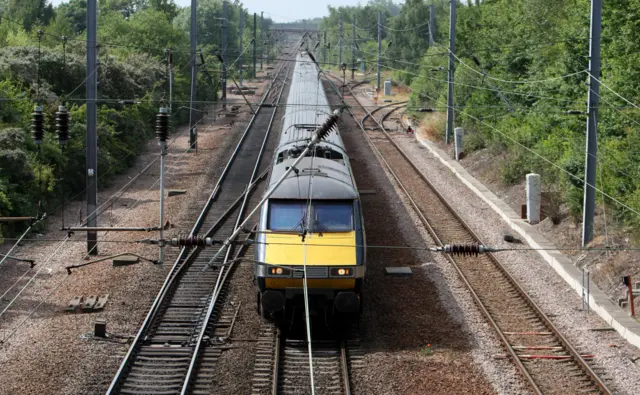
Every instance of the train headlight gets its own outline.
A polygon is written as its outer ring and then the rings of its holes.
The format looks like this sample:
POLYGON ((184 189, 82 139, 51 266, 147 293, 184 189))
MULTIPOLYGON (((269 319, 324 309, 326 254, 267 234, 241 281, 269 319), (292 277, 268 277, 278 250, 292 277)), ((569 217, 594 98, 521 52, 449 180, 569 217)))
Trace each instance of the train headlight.
POLYGON ((279 267, 271 267, 268 272, 270 275, 279 276, 289 276, 291 272, 290 270, 285 268, 279 267))
POLYGON ((349 268, 331 268, 330 271, 330 275, 333 277, 345 277, 352 276, 353 274, 353 269, 349 268))

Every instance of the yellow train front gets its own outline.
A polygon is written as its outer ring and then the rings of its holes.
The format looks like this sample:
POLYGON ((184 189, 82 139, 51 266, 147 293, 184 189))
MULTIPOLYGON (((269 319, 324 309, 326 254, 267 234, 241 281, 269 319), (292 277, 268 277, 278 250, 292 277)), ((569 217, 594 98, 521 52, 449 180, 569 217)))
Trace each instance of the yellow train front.
MULTIPOLYGON (((262 207, 257 237, 254 273, 258 287, 258 305, 262 315, 280 323, 291 322, 304 315, 304 298, 303 279, 306 272, 309 307, 312 315, 330 324, 337 320, 341 322, 357 320, 362 307, 362 287, 366 263, 365 234, 359 195, 343 143, 337 128, 304 157, 262 207)), ((275 152, 268 188, 275 184, 301 154, 314 132, 330 116, 330 110, 317 68, 304 51, 297 58, 278 146, 275 152)))

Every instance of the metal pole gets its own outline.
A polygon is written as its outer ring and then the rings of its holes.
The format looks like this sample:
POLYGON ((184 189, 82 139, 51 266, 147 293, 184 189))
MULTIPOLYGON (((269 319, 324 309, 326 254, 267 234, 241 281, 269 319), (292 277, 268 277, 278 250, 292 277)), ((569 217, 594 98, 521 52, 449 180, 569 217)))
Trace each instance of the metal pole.
POLYGON ((260 29, 260 43, 261 41, 260 50, 260 67, 261 71, 263 70, 263 66, 264 46, 264 31, 263 33, 264 28, 263 13, 261 10, 260 29))
POLYGON ((584 311, 585 309, 585 271, 583 267, 581 270, 582 278, 581 297, 582 301, 582 305, 581 310, 584 311))
POLYGON ((257 74, 256 71, 256 47, 257 39, 256 35, 257 25, 257 16, 255 12, 253 15, 253 78, 256 78, 257 74))
MULTIPOLYGON (((164 197, 165 159, 167 153, 166 150, 166 141, 160 141, 161 152, 160 169, 160 209, 159 238, 160 242, 159 247, 159 264, 164 264, 164 197)), ((161 108, 160 112, 168 113, 167 109, 161 108)))
POLYGON ((196 56, 197 34, 197 21, 196 16, 197 4, 197 0, 191 0, 191 17, 190 36, 191 76, 190 106, 189 117, 189 135, 190 149, 197 149, 197 144, 194 126, 195 122, 194 115, 194 107, 196 99, 196 85, 197 73, 196 56))
POLYGON ((226 68, 227 36, 227 1, 223 1, 222 31, 222 79, 221 83, 222 89, 222 101, 223 109, 226 109, 227 89, 226 72, 227 72, 226 68))
POLYGON ((338 65, 340 66, 342 63, 342 59, 343 39, 343 24, 342 13, 339 13, 339 50, 338 65))
MULTIPOLYGON (((244 21, 244 8, 240 8, 239 32, 239 51, 243 51, 243 43, 244 21)), ((243 64, 244 52, 240 52, 240 55, 238 67, 239 74, 240 86, 242 86, 243 82, 243 64)))
POLYGON ((378 12, 377 18, 378 30, 378 52, 377 73, 377 87, 379 93, 381 82, 381 29, 381 12, 378 12))
POLYGON ((429 47, 430 47, 434 46, 435 42, 435 7, 432 3, 429 6, 429 13, 430 11, 429 20, 429 47))
POLYGON ((589 71, 590 75, 589 82, 588 111, 586 146, 585 171, 584 199, 583 214, 582 246, 585 247, 593 238, 594 231, 593 227, 595 208, 595 192, 597 156, 597 124, 598 120, 599 90, 600 66, 600 49, 602 4, 602 0, 592 0, 591 5, 591 16, 589 66, 589 71))
POLYGON ((587 312, 590 313, 590 302, 589 304, 590 296, 590 271, 587 270, 587 296, 586 300, 587 304, 587 312))
POLYGON ((171 113, 171 111, 173 107, 173 71, 174 73, 173 64, 173 60, 172 53, 169 53, 169 109, 171 113))
MULTIPOLYGON (((86 180, 87 190, 86 194, 87 202, 87 226, 92 227, 97 227, 97 218, 96 214, 97 202, 97 105, 97 47, 96 43, 97 39, 97 0, 87 0, 87 35, 86 50, 87 54, 86 67, 87 82, 86 83, 86 104, 87 108, 86 123, 86 166, 87 176, 86 180)), ((98 251, 97 246, 97 232, 87 232, 87 250, 90 255, 97 255, 98 251)))
POLYGON ((449 36, 450 40, 449 51, 448 84, 448 97, 447 112, 446 139, 446 144, 449 144, 453 131, 454 123, 454 62, 455 44, 456 24, 456 6, 457 0, 451 0, 450 5, 450 23, 449 36))
POLYGON ((353 81, 355 78, 355 70, 356 66, 355 61, 356 39, 356 18, 354 14, 353 18, 352 35, 352 63, 351 72, 352 70, 351 77, 353 81))
POLYGON ((323 42, 324 40, 323 47, 323 62, 325 63, 327 62, 327 58, 326 54, 327 50, 326 46, 327 38, 327 32, 325 29, 323 36, 323 42))

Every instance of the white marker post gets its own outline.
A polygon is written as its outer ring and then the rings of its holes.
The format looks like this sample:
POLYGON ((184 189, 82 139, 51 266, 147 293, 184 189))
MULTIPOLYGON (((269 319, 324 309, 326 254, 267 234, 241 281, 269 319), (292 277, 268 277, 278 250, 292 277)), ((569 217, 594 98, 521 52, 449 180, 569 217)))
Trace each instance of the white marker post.
POLYGON ((527 214, 527 218, 529 223, 533 225, 540 222, 541 200, 541 182, 540 175, 532 173, 526 175, 526 192, 527 214))
POLYGON ((460 157, 460 155, 463 151, 463 141, 464 129, 459 127, 454 129, 455 157, 456 161, 459 161, 460 157))

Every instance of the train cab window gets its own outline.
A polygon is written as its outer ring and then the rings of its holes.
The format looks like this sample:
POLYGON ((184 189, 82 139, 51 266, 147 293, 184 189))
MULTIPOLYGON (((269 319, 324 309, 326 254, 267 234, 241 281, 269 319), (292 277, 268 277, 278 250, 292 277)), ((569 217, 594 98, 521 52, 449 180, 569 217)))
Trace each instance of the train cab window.
MULTIPOLYGON (((347 232, 354 229, 353 212, 353 202, 349 201, 314 201, 312 204, 312 210, 311 217, 313 222, 311 232, 347 232)), ((269 206, 268 229, 274 231, 289 232, 293 231, 300 232, 306 225, 308 219, 307 217, 308 201, 283 201, 271 200, 269 206)))
POLYGON ((353 230, 353 202, 318 202, 313 204, 314 232, 344 232, 353 230))
POLYGON ((281 202, 275 201, 271 201, 269 206, 268 229, 275 231, 301 231, 304 223, 306 223, 307 218, 306 214, 308 206, 305 201, 285 201, 281 202))

